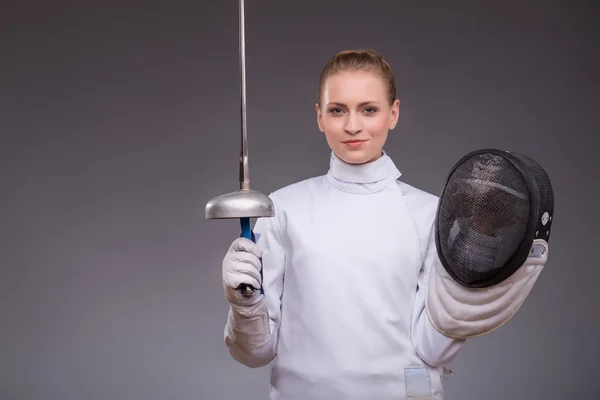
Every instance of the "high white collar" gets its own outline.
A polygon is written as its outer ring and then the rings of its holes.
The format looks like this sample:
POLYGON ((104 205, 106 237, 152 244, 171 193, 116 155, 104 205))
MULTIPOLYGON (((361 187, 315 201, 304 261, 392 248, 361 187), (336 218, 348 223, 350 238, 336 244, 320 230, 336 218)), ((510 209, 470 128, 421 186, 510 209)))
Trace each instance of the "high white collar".
POLYGON ((332 185, 337 188, 344 191, 357 194, 368 194, 378 192, 388 186, 402 175, 390 158, 384 150, 382 156, 376 160, 365 164, 349 164, 342 160, 333 153, 331 153, 330 168, 327 174, 327 178, 332 185))

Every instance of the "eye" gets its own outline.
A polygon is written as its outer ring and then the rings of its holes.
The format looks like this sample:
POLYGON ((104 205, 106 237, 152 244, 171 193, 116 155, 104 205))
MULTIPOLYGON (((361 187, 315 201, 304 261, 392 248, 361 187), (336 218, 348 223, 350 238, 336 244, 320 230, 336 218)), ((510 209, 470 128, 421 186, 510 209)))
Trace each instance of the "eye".
POLYGON ((336 115, 341 113, 343 111, 339 108, 333 108, 329 109, 330 110, 328 111, 332 114, 336 115))
POLYGON ((364 110, 368 113, 373 113, 377 111, 377 109, 373 107, 368 107, 364 110))

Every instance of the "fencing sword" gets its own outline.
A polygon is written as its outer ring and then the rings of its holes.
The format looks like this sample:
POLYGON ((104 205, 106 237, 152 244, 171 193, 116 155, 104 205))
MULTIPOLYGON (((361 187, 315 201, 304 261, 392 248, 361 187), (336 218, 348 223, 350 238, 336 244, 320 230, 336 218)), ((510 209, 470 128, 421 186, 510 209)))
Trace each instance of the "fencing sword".
MULTIPOLYGON (((239 190, 218 196, 210 200, 205 206, 205 219, 240 219, 242 236, 255 242, 255 238, 251 226, 251 218, 274 217, 274 206, 272 201, 266 194, 250 189, 250 179, 248 157, 248 147, 246 113, 246 71, 245 48, 245 13, 244 0, 239 0, 239 45, 241 92, 241 142, 239 172, 239 190)), ((239 288, 244 296, 252 296, 256 290, 250 285, 241 284, 239 288)), ((261 280, 262 278, 262 267, 261 269, 261 280)))

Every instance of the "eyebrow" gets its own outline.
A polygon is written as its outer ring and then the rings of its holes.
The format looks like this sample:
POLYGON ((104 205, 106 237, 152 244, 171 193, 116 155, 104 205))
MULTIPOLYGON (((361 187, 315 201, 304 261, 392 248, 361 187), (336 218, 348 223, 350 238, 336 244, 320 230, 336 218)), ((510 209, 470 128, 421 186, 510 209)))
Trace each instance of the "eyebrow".
MULTIPOLYGON (((359 107, 371 104, 380 104, 379 102, 375 101, 368 101, 364 102, 359 103, 359 107)), ((336 106, 347 107, 345 104, 337 102, 331 102, 326 105, 328 106, 334 105, 336 106)))

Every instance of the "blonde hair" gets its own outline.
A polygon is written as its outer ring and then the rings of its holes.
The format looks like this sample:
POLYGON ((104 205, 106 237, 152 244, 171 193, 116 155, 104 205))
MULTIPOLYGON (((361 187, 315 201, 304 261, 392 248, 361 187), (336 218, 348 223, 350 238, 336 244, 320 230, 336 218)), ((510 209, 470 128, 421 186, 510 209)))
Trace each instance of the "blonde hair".
POLYGON ((339 52, 330 59, 324 67, 321 73, 317 93, 317 102, 320 106, 324 86, 327 79, 331 76, 339 72, 365 70, 374 72, 380 75, 387 86, 388 94, 388 99, 390 106, 396 99, 396 89, 395 78, 390 66, 381 56, 379 53, 371 49, 347 49, 339 52))

